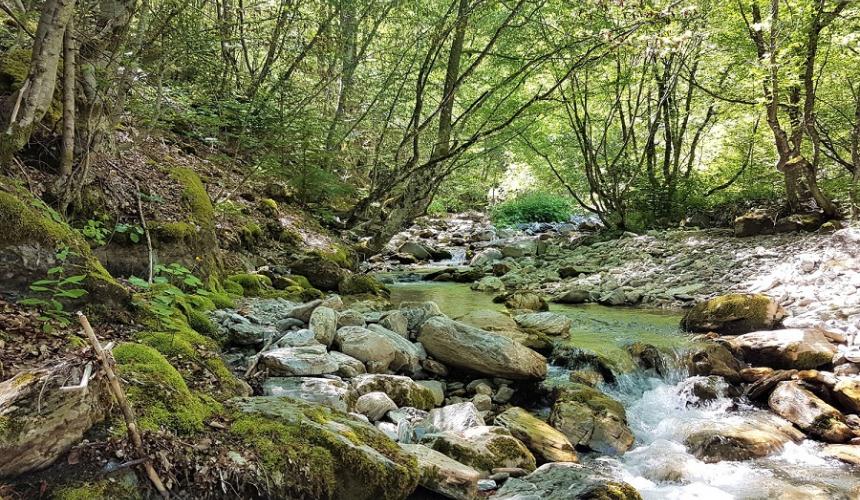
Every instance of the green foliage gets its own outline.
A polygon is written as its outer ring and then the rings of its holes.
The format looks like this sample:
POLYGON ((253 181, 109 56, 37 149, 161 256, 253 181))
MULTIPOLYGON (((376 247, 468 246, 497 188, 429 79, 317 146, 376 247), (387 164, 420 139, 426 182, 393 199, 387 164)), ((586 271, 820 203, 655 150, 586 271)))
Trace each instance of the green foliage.
POLYGON ((244 295, 252 296, 257 295, 266 290, 270 290, 272 287, 271 279, 264 275, 245 273, 240 273, 228 277, 226 281, 235 283, 241 286, 244 295))
POLYGON ((40 314, 38 318, 42 323, 43 330, 50 333, 56 325, 65 328, 71 324, 71 313, 64 308, 63 300, 78 300, 89 292, 81 286, 87 278, 87 274, 70 274, 67 268, 72 267, 68 262, 68 258, 77 255, 66 246, 58 250, 55 257, 59 264, 47 270, 47 277, 30 283, 29 290, 39 295, 22 299, 19 303, 26 306, 38 307, 40 314))
POLYGON ((145 233, 143 227, 137 224, 119 223, 115 225, 114 230, 117 234, 126 235, 131 242, 136 244, 140 242, 145 233))
POLYGON ((186 302, 207 297, 212 293, 205 288, 203 282, 187 268, 177 263, 172 263, 166 266, 159 264, 154 267, 154 276, 152 284, 136 276, 132 276, 128 279, 130 284, 145 291, 144 299, 147 303, 150 311, 160 317, 165 319, 173 316, 177 306, 186 302))
POLYGON ((491 215, 493 222, 501 226, 511 226, 522 223, 541 222, 561 222, 569 220, 571 213, 571 207, 567 199, 553 194, 542 192, 530 192, 504 202, 494 207, 491 215))
POLYGON ((84 227, 79 230, 81 234, 89 240, 96 246, 102 246, 106 244, 107 238, 111 231, 105 226, 102 220, 94 219, 90 219, 85 223, 84 227))

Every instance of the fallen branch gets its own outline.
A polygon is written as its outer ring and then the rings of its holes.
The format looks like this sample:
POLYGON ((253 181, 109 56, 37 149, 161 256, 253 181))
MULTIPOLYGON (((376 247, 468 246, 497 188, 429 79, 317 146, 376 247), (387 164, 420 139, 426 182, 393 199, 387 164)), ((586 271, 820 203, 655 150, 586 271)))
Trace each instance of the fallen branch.
MULTIPOLYGON (((253 373, 258 363, 261 356, 275 341, 275 334, 273 334, 268 341, 258 353, 254 358, 252 362, 244 374, 244 378, 249 378, 253 373)), ((282 338, 285 334, 278 337, 278 342, 282 338)))
POLYGON ((163 498, 169 498, 169 494, 146 454, 136 422, 136 418, 123 390, 122 386, 113 369, 108 354, 102 347, 85 315, 80 310, 77 314, 80 323, 89 341, 96 353, 109 381, 109 388, 121 409, 133 444, 140 458, 144 459, 143 465, 148 477, 163 498))

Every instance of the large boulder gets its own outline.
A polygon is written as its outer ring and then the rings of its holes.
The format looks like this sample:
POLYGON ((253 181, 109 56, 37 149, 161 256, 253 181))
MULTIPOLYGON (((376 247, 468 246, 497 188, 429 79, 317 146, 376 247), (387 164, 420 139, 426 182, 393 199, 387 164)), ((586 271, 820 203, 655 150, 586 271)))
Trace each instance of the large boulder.
POLYGON ((853 436, 851 429, 846 425, 844 416, 836 409, 819 398, 806 388, 798 381, 784 381, 779 383, 771 394, 768 401, 769 407, 776 413, 797 426, 806 433, 826 441, 836 443, 843 443, 853 436))
POLYGON ((595 499, 616 500, 641 500, 640 494, 632 486, 605 473, 586 466, 573 463, 549 463, 543 465, 528 476, 509 479, 501 489, 493 496, 493 500, 572 500, 576 499, 589 500, 595 499))
POLYGON ((421 443, 485 474, 491 473, 493 469, 514 467, 532 471, 536 466, 535 458, 521 441, 512 436, 508 430, 502 427, 484 426, 478 426, 469 428, 461 432, 446 432, 427 434, 420 439, 421 443))
POLYGON ((687 436, 685 443, 689 450, 697 457, 706 462, 731 461, 740 461, 763 457, 781 451, 786 443, 802 441, 804 435, 792 426, 790 422, 776 416, 764 413, 744 419, 734 418, 714 420, 699 424, 693 432, 687 436))
POLYGON ((496 416, 495 423, 508 429, 514 437, 519 439, 541 460, 547 462, 578 462, 578 457, 573 446, 564 434, 549 425, 531 414, 522 408, 513 407, 496 416))
POLYGON ((347 326, 338 329, 334 341, 334 345, 339 351, 365 363, 367 370, 372 373, 386 372, 398 353, 398 346, 389 337, 358 326, 347 326))
POLYGON ((515 292, 503 296, 494 298, 494 301, 501 301, 508 309, 515 310, 548 311, 549 307, 545 299, 536 293, 532 292, 515 292))
POLYGON ((412 374, 420 369, 420 362, 427 357, 422 345, 413 343, 399 334, 378 324, 369 324, 367 329, 387 339, 395 348, 394 358, 388 367, 393 371, 401 371, 412 374))
POLYGON ((833 389, 834 394, 839 402, 848 410, 855 413, 860 413, 860 377, 854 377, 850 378, 845 378, 838 381, 833 389))
POLYGON ((355 411, 366 416, 372 423, 380 420, 391 410, 397 409, 397 405, 383 392, 369 392, 357 398, 355 405, 355 411))
POLYGON ((395 375, 373 374, 358 375, 351 380, 352 387, 359 396, 373 392, 382 392, 389 396, 397 406, 402 407, 406 406, 426 410, 433 408, 435 404, 435 397, 431 390, 417 383, 408 377, 395 375))
POLYGON ((421 302, 404 301, 400 303, 399 307, 400 313, 404 315, 407 321, 407 331, 414 332, 427 320, 432 317, 440 316, 444 316, 440 308, 436 303, 431 301, 421 302))
POLYGON ((341 377, 350 378, 366 373, 366 368, 363 362, 343 353, 336 351, 330 351, 329 354, 338 364, 338 369, 336 373, 341 377))
POLYGON ((314 287, 320 290, 327 291, 337 291, 342 280, 347 277, 348 272, 330 259, 321 255, 313 254, 307 254, 296 261, 290 266, 293 273, 306 277, 309 283, 314 287))
POLYGON ((693 332, 715 332, 728 335, 737 335, 759 330, 771 329, 778 326, 786 315, 781 306, 768 296, 759 294, 729 294, 716 297, 697 304, 686 313, 681 321, 681 325, 685 330, 693 332))
POLYGON ((262 455, 255 461, 260 464, 259 481, 267 486, 266 496, 274 498, 321 498, 347 500, 391 500, 407 498, 417 486, 419 473, 416 460, 373 426, 344 414, 319 405, 313 405, 282 397, 263 396, 231 399, 228 405, 234 412, 229 434, 246 443, 250 450, 256 450, 262 455))
POLYGON ((491 276, 486 276, 471 285, 472 290, 483 292, 500 292, 505 290, 505 285, 499 277, 491 276))
POLYGON ((314 332, 314 335, 317 341, 329 347, 334 339, 338 325, 338 313, 333 309, 323 306, 319 306, 314 309, 309 319, 309 329, 314 332))
POLYGON ((316 404, 320 404, 342 412, 348 412, 352 409, 355 399, 354 395, 350 390, 349 384, 339 380, 325 378, 305 377, 269 377, 263 383, 263 394, 267 396, 284 396, 316 404))
POLYGON ((514 241, 504 245, 500 248, 501 254, 505 257, 519 258, 523 257, 536 255, 538 251, 538 242, 534 239, 526 239, 522 240, 514 241))
POLYGON ((828 445, 823 447, 822 452, 825 456, 832 457, 847 463, 860 466, 860 445, 842 445, 837 444, 833 445, 828 445))
POLYGON ((445 455, 420 444, 400 444, 403 449, 417 460, 420 473, 419 484, 423 487, 442 496, 456 500, 473 500, 477 494, 477 485, 480 475, 475 469, 450 458, 445 455))
POLYGON ((691 375, 695 375, 708 376, 713 375, 720 376, 731 382, 737 383, 741 381, 740 371, 743 369, 743 365, 724 344, 709 342, 692 349, 685 358, 686 363, 691 375))
POLYGON ((533 332, 553 336, 561 336, 569 333, 572 323, 571 319, 561 314, 549 312, 541 312, 537 313, 528 313, 515 316, 514 319, 518 326, 528 332, 533 332))
POLYGON ((268 369, 273 376, 297 376, 318 375, 335 373, 338 369, 338 364, 326 351, 326 347, 321 344, 304 346, 280 348, 265 352, 260 355, 260 364, 268 369))
POLYGON ((635 440, 633 434, 627 425, 626 413, 622 404, 596 389, 583 384, 571 383, 556 390, 556 399, 550 414, 549 423, 564 434, 575 445, 581 445, 602 453, 611 454, 622 454, 630 448, 635 440))
POLYGON ((543 356, 511 339, 482 330, 447 318, 438 316, 429 319, 421 326, 418 340, 423 344, 427 352, 436 359, 450 366, 487 375, 495 376, 518 380, 538 380, 546 377, 546 361, 543 356))
POLYGON ((729 346, 747 362, 756 366, 766 366, 774 368, 801 369, 811 369, 830 363, 838 350, 820 330, 810 329, 784 329, 778 330, 753 332, 738 336, 729 341, 729 346))
POLYGON ((456 320, 475 327, 510 338, 522 344, 527 347, 540 351, 548 350, 552 348, 552 340, 547 335, 537 332, 530 332, 521 330, 515 321, 510 316, 500 312, 491 310, 474 310, 460 317, 456 320))
POLYGON ((495 248, 488 248, 475 254, 470 261, 469 265, 479 267, 502 259, 504 256, 501 251, 495 248))
POLYGON ((429 260, 431 257, 431 252, 429 248, 417 242, 407 241, 398 247, 397 252, 401 254, 406 254, 415 257, 418 261, 429 260))
POLYGON ((16 476, 47 467, 76 444, 93 425, 104 418, 110 399, 105 380, 100 376, 94 376, 86 390, 61 391, 60 386, 64 384, 73 368, 64 364, 51 369, 24 371, 12 378, 0 383, 0 462, 0 478, 16 476))

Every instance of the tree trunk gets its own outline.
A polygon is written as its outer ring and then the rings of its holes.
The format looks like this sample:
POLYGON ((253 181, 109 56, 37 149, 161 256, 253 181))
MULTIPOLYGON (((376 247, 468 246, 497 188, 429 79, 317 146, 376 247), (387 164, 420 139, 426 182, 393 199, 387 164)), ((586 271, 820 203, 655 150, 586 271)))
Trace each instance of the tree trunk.
POLYGON ((71 176, 74 157, 75 141, 75 93, 76 89, 75 80, 76 67, 75 52, 75 43, 73 29, 73 20, 70 20, 65 31, 63 45, 63 130, 61 163, 60 170, 62 178, 66 179, 71 176))
POLYGON ((6 99, 0 107, 0 125, 2 129, 3 139, 0 143, 0 162, 6 162, 14 154, 27 144, 34 128, 42 119, 50 107, 56 85, 58 64, 62 50, 65 29, 74 11, 75 0, 47 0, 43 7, 35 36, 29 72, 21 88, 6 99))

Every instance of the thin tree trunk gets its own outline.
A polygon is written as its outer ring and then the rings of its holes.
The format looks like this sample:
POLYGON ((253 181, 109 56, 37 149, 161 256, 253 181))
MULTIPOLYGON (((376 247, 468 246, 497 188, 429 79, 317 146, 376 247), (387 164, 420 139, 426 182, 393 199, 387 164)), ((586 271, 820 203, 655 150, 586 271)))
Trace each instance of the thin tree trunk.
POLYGON ((75 46, 73 20, 70 20, 65 30, 63 46, 63 129, 61 166, 60 170, 62 178, 66 179, 71 176, 74 157, 75 141, 75 102, 76 82, 75 77, 76 69, 75 46))

